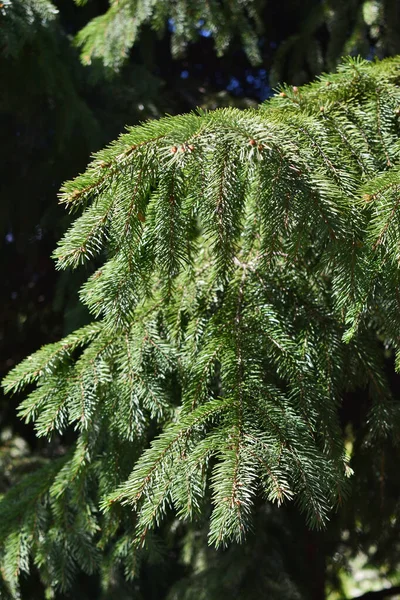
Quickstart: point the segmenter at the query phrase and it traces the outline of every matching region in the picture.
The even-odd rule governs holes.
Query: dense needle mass
[[[211,497],[209,540],[215,547],[243,540],[252,523],[253,504],[261,497],[279,504],[294,499],[312,527],[323,528],[333,507],[346,501],[349,470],[338,413],[344,393],[368,386],[371,403],[367,426],[373,442],[398,434],[399,406],[392,398],[383,366],[384,351],[399,352],[399,149],[399,59],[373,63],[349,59],[337,71],[308,86],[285,89],[257,110],[226,109],[167,118],[134,127],[97,155],[85,173],[64,185],[60,200],[72,211],[82,212],[54,252],[59,268],[76,267],[95,258],[102,264],[81,288],[81,298],[93,315],[93,323],[32,355],[9,373],[3,385],[9,392],[36,383],[19,408],[21,417],[34,423],[39,437],[75,430],[76,443],[69,453],[20,482],[1,503],[4,576],[11,590],[17,590],[19,573],[28,570],[30,554],[45,581],[66,590],[78,566],[89,573],[100,567],[102,548],[113,547],[108,560],[123,561],[129,577],[129,557],[116,533],[123,528],[125,541],[140,549],[170,508],[181,519],[195,519]]]

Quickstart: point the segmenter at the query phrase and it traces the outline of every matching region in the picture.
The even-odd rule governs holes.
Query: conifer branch
[[[101,565],[97,534],[101,529],[101,548],[110,548],[110,562],[119,565],[127,563],[130,544],[117,538],[121,530],[145,551],[152,532],[170,510],[183,520],[195,519],[211,501],[209,543],[219,546],[244,539],[252,524],[252,511],[258,495],[278,504],[294,500],[312,527],[325,527],[331,508],[344,500],[349,473],[338,411],[345,393],[363,389],[371,406],[364,425],[369,440],[395,441],[400,416],[384,371],[383,352],[400,353],[399,280],[400,215],[398,193],[400,183],[398,59],[371,63],[349,58],[335,74],[295,91],[289,87],[256,110],[225,109],[167,118],[134,127],[97,155],[85,173],[63,187],[61,198],[70,208],[83,210],[54,253],[60,268],[74,268],[95,256],[101,265],[82,287],[81,294],[95,321],[24,360],[2,382],[9,393],[28,389],[19,414],[34,425],[37,435],[62,435],[74,429],[74,447],[53,468],[48,464],[0,500],[8,521],[0,527],[0,564],[4,565],[8,587],[17,598],[19,579],[32,557],[48,587],[67,588],[80,565],[89,573]],[[40,523],[34,523],[34,510],[41,511]]]

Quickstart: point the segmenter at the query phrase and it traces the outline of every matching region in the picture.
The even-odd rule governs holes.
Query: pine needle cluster
[[[5,589],[18,599],[20,575],[35,566],[48,591],[68,589],[78,570],[101,571],[105,588],[117,567],[129,578],[136,576],[138,564],[155,543],[152,532],[171,513],[183,521],[196,520],[212,502],[208,539],[216,548],[247,537],[255,501],[280,504],[294,500],[312,527],[323,528],[332,509],[345,501],[351,475],[338,413],[344,393],[364,388],[369,397],[368,433],[371,444],[399,435],[399,404],[392,398],[384,367],[384,354],[392,351],[400,362],[399,244],[400,240],[399,171],[400,59],[372,63],[348,58],[337,71],[301,88],[285,87],[256,110],[227,109],[169,117],[132,128],[94,157],[86,172],[63,186],[60,202],[79,215],[54,252],[59,269],[74,268],[89,262],[99,266],[80,290],[81,298],[93,316],[93,322],[30,356],[7,375],[3,385],[9,393],[28,389],[18,413],[42,437],[65,436],[74,441],[70,448],[12,488],[1,500],[1,561]]]
[[[174,57],[182,56],[189,43],[197,40],[203,32],[213,37],[216,51],[219,56],[225,53],[234,38],[238,37],[251,63],[261,62],[257,34],[261,31],[260,6],[264,3],[257,0],[243,0],[239,2],[219,2],[207,0],[113,0],[107,12],[91,20],[78,34],[76,42],[81,49],[83,62],[89,64],[95,59],[100,59],[106,68],[117,70],[124,64],[132,47],[139,37],[143,28],[148,25],[159,35],[163,35],[168,25],[171,33],[171,50]],[[77,4],[83,4],[82,0],[75,0]]]

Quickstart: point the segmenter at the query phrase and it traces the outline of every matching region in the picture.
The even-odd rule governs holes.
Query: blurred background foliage
[[[60,183],[84,170],[91,153],[117,136],[128,125],[164,114],[187,112],[198,106],[208,109],[229,105],[245,107],[264,101],[279,82],[299,85],[334,67],[343,55],[352,54],[371,59],[400,53],[400,3],[395,0],[112,0],[0,0],[0,237],[1,248],[0,377],[26,355],[83,324],[89,319],[76,294],[85,273],[57,273],[50,255],[70,219],[56,202]],[[362,394],[344,399],[342,421],[354,470],[352,496],[324,533],[310,533],[291,506],[281,510],[260,504],[255,532],[246,545],[218,553],[207,547],[205,531],[169,521],[161,532],[158,551],[144,564],[136,581],[126,584],[115,574],[110,597],[177,600],[233,598],[340,599],[371,592],[365,599],[389,597],[389,593],[371,595],[373,591],[400,584],[400,522],[395,507],[400,492],[399,465],[367,460],[362,431],[366,408]],[[50,445],[36,439],[31,429],[16,419],[16,400],[0,398],[0,494],[40,463],[64,452],[61,440],[54,439]],[[103,598],[95,578],[77,581],[74,598]],[[34,580],[27,582],[27,599],[42,598],[40,587]],[[396,394],[400,388],[388,357],[388,368]],[[353,432],[357,431],[358,446],[353,445]]]

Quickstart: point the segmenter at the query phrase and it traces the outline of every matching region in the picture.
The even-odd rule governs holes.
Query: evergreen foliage
[[[179,1],[165,0],[112,0],[107,12],[91,20],[79,33],[76,39],[77,44],[81,47],[83,60],[86,64],[97,58],[101,59],[105,67],[118,70],[128,57],[130,50],[137,40],[144,26],[149,26],[159,34],[164,34],[168,21],[172,32],[171,45],[172,52],[175,57],[183,53],[190,42],[196,41],[204,30],[213,36],[217,54],[221,55],[226,52],[234,36],[239,36],[243,47],[250,61],[254,63],[260,62],[260,55],[257,43],[257,34],[261,29],[260,10],[263,0],[244,0],[240,2],[218,2],[214,0]],[[82,0],[76,0],[77,4],[83,4]]]
[[[333,70],[343,55],[384,56],[397,54],[400,49],[398,38],[399,16],[396,0],[309,0],[305,2],[290,0],[280,7],[261,0],[244,0],[237,2],[200,0],[111,0],[106,11],[102,5],[91,10],[86,0],[74,0],[80,12],[89,16],[89,21],[83,17],[73,42],[80,50],[82,64],[102,67],[101,72],[110,75],[120,72],[123,66],[129,63],[131,49],[134,62],[139,58],[141,38],[145,40],[146,51],[151,53],[155,38],[168,38],[173,59],[182,58],[193,45],[203,38],[211,38],[218,57],[244,52],[250,65],[263,65],[271,68],[269,75],[272,84],[284,80],[299,84],[327,69]],[[5,0],[0,10],[4,22],[2,36],[2,52],[13,57],[25,42],[35,36],[39,30],[53,27],[58,10],[50,0]]]
[[[30,356],[6,376],[4,387],[9,392],[28,391],[18,411],[22,418],[33,423],[38,437],[64,436],[75,441],[63,454],[26,477],[2,498],[0,531],[3,586],[11,598],[19,598],[19,578],[35,565],[48,592],[69,589],[79,568],[90,574],[99,570],[106,590],[119,567],[128,580],[136,575],[139,562],[158,551],[153,532],[168,514],[188,522],[202,518],[212,503],[208,540],[216,548],[245,539],[253,524],[254,506],[263,498],[267,506],[295,501],[312,528],[324,528],[334,508],[346,502],[351,472],[340,423],[340,407],[344,394],[363,388],[370,399],[366,442],[385,449],[398,441],[399,407],[391,393],[384,367],[385,351],[400,354],[399,326],[399,116],[400,112],[399,59],[370,63],[350,58],[334,73],[302,88],[286,87],[256,110],[225,109],[166,118],[134,127],[96,155],[86,172],[63,186],[60,201],[77,217],[54,253],[60,270],[91,262],[98,267],[81,289],[81,299],[93,316],[93,322]]]
[[[77,35],[75,41],[81,52],[81,59],[85,65],[98,59],[108,72],[119,71],[128,58],[131,48],[137,49],[137,42],[150,28],[160,37],[169,34],[172,54],[175,59],[185,54],[189,46],[204,36],[212,38],[218,57],[238,50],[239,42],[251,65],[271,66],[270,79],[273,85],[283,80],[298,84],[303,83],[326,69],[333,70],[344,55],[377,56],[381,58],[399,53],[398,29],[400,17],[396,0],[308,0],[304,2],[289,0],[280,6],[260,0],[246,0],[239,2],[196,0],[173,1],[167,0],[111,0],[107,12],[92,19]],[[84,5],[86,1],[76,0],[77,5]]]
[[[58,12],[53,3],[48,0],[29,0],[25,1],[13,0],[5,0],[1,3],[0,12],[2,20],[2,36],[0,49],[3,55],[12,57],[16,57],[27,40],[32,40],[37,34],[39,29],[51,28]]]
[[[376,56],[381,58],[399,53],[398,29],[400,16],[396,2],[392,0],[311,0],[304,11],[304,3],[291,2],[295,26],[289,34],[282,39],[273,61],[271,79],[273,83],[283,79],[296,83],[307,81],[312,75],[321,73],[324,69],[333,70],[343,55],[359,55],[370,58]]]

